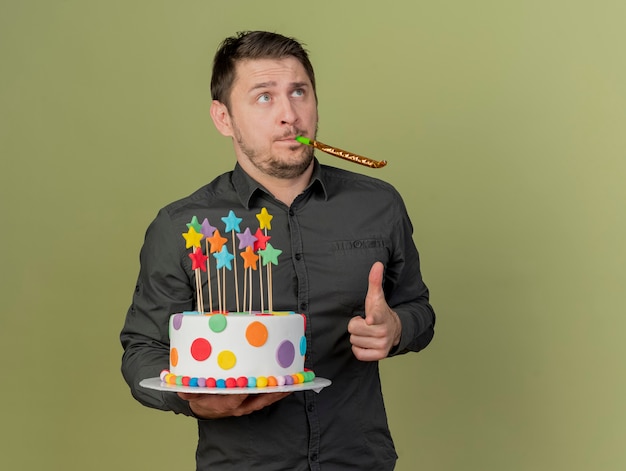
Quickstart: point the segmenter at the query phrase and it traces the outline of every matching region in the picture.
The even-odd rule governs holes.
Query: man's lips
[[[290,144],[300,144],[295,138],[295,136],[285,137],[277,139],[277,142],[282,142]]]
[[[302,131],[296,129],[292,129],[293,133],[287,135],[281,136],[276,139],[278,141],[282,141],[286,142],[293,143],[295,142],[299,144],[299,142],[295,138],[299,135],[304,135],[305,133],[306,132]]]

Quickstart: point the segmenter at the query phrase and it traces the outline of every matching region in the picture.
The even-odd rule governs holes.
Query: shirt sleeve
[[[186,253],[172,222],[166,210],[161,210],[147,230],[140,256],[140,270],[132,302],[127,314],[120,338],[124,351],[122,359],[122,373],[131,390],[133,396],[145,406],[192,416],[189,405],[175,393],[157,391],[139,386],[139,382],[144,379],[158,376],[163,369],[169,368],[169,336],[168,332],[169,318],[171,314],[193,309],[193,291],[189,277],[184,268]]]
[[[394,230],[392,234],[394,250],[385,271],[384,288],[387,301],[390,306],[399,316],[402,327],[400,343],[390,351],[389,356],[420,351],[428,345],[434,336],[435,312],[429,301],[429,291],[422,278],[418,251],[413,240],[413,227],[401,196],[396,192],[396,201],[393,205],[393,224]]]

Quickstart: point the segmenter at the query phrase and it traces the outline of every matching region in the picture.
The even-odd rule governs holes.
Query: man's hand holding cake
[[[262,409],[279,400],[287,396],[292,393],[286,392],[274,392],[276,393],[258,394],[249,394],[220,395],[191,393],[177,393],[181,398],[189,402],[189,406],[196,417],[202,419],[215,419],[236,416],[243,416]]]

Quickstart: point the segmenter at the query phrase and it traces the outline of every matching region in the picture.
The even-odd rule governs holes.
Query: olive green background
[[[371,170],[320,154],[321,161],[382,178],[394,184],[404,196],[415,227],[415,236],[438,319],[435,341],[422,353],[383,361],[382,372],[390,424],[400,457],[397,470],[621,470],[626,468],[625,288],[626,114],[626,7],[623,1],[322,1],[307,3],[256,1],[4,0],[0,2],[0,203],[2,211],[0,353],[2,361],[0,404],[0,458],[4,470],[140,470],[193,469],[197,427],[191,419],[145,408],[133,400],[119,372],[121,352],[118,336],[133,290],[144,231],[160,207],[189,193],[234,165],[231,143],[216,132],[209,117],[211,58],[220,40],[240,29],[267,29],[298,37],[309,48],[319,81],[320,141],[390,162],[385,169]]]

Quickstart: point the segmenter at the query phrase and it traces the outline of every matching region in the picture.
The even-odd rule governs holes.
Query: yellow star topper
[[[187,232],[182,234],[186,241],[186,248],[195,247],[199,247],[201,246],[200,242],[204,236],[203,234],[196,231],[192,225]]]
[[[256,214],[256,218],[259,220],[260,228],[262,229],[266,229],[271,230],[271,221],[273,217],[274,216],[270,215],[265,207],[263,207],[260,213]]]

